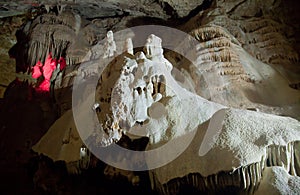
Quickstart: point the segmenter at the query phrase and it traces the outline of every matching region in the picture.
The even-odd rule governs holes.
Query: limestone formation
[[[18,69],[17,71],[26,71],[26,68],[33,66],[39,60],[44,62],[49,52],[52,52],[53,56],[58,59],[62,57],[66,58],[67,64],[71,65],[80,62],[80,58],[84,58],[77,54],[73,53],[71,48],[75,46],[74,44],[78,41],[77,34],[80,28],[81,22],[81,16],[68,12],[64,12],[57,16],[50,13],[39,16],[34,20],[32,22],[28,22],[24,27],[21,33],[17,33],[17,39],[20,41],[10,50],[11,56],[15,57]],[[19,54],[16,50],[20,49],[21,47],[23,54]],[[83,46],[88,45],[87,43],[83,43]],[[22,59],[22,55],[27,56]],[[82,47],[76,49],[83,49]]]
[[[287,172],[298,175],[298,154],[295,150],[299,136],[299,122],[293,119],[270,115],[258,112],[232,109],[220,110],[225,107],[208,101],[180,87],[171,75],[172,65],[163,57],[161,45],[161,39],[154,35],[150,35],[145,45],[146,56],[143,52],[137,53],[133,59],[127,57],[120,69],[120,73],[111,93],[112,109],[109,126],[103,126],[104,132],[106,128],[111,128],[115,132],[123,132],[129,135],[150,136],[148,149],[156,148],[170,140],[178,140],[177,143],[185,137],[187,133],[196,130],[195,142],[191,143],[189,148],[175,160],[164,167],[158,168],[151,171],[152,184],[154,188],[164,194],[174,193],[181,188],[183,180],[203,192],[213,190],[223,190],[233,185],[238,191],[253,192],[258,188],[263,175],[264,168],[270,166],[283,166]],[[105,143],[110,144],[122,136],[109,136]],[[158,116],[154,111],[158,105],[154,102],[162,103],[163,108]],[[229,54],[229,61],[234,64],[233,59],[238,60],[238,54]],[[226,32],[219,31],[219,36],[223,34],[230,39]],[[228,40],[224,39],[228,46],[235,44]],[[217,155],[218,159],[212,166],[211,162]],[[189,116],[179,121],[179,116]],[[184,159],[193,159],[187,164]],[[161,129],[153,134],[153,129]],[[146,159],[149,164],[154,159]],[[229,156],[228,162],[223,160]],[[198,150],[198,156],[193,152]],[[185,168],[180,168],[182,164]],[[185,111],[187,107],[191,108]]]
[[[261,181],[266,167],[282,166],[286,173],[293,175],[300,175],[296,170],[299,170],[299,164],[297,148],[299,144],[299,121],[289,118],[281,117],[250,111],[230,109],[218,111],[209,121],[199,126],[194,139],[187,150],[178,158],[165,166],[151,171],[153,186],[163,193],[169,194],[176,193],[182,188],[182,183],[185,182],[194,186],[200,191],[226,191],[227,187],[232,186],[237,190],[252,193],[260,186],[265,185]],[[177,175],[176,177],[172,176],[169,175]],[[189,159],[188,163],[185,159]]]
[[[208,20],[207,25],[202,25],[191,32],[194,37],[200,41],[198,47],[197,58],[189,68],[190,74],[195,85],[196,93],[208,99],[228,106],[232,106],[238,108],[256,107],[265,112],[291,116],[295,117],[299,115],[297,106],[295,107],[299,94],[297,91],[292,89],[295,84],[290,84],[290,81],[299,79],[300,77],[290,71],[298,71],[297,66],[292,66],[288,65],[284,68],[271,63],[268,59],[263,59],[268,55],[262,55],[263,53],[278,52],[279,42],[283,41],[287,41],[278,31],[274,30],[276,35],[270,37],[275,37],[279,36],[279,40],[272,44],[267,41],[269,38],[264,41],[260,40],[257,42],[270,45],[260,49],[256,47],[253,47],[244,42],[245,38],[245,32],[233,25],[234,21],[226,18],[223,20],[228,22],[220,23],[216,20]],[[281,53],[294,55],[294,57],[280,57],[280,63],[289,64],[285,59],[294,59],[298,54],[292,49],[289,43],[280,46],[280,50],[284,47],[287,52],[279,52]],[[276,23],[269,24],[270,20],[265,20],[265,24],[271,27],[265,27],[266,33],[261,36],[269,36],[274,26],[280,25]],[[258,52],[264,57],[258,58],[252,52]],[[286,98],[281,98],[279,94],[291,94]],[[253,22],[247,21],[240,25],[250,24]],[[263,23],[264,20],[257,20],[257,23]],[[214,14],[221,15],[222,13],[218,12]],[[290,105],[289,108],[282,105]],[[229,29],[229,25],[234,26]],[[276,87],[274,84],[276,79]]]
[[[126,58],[125,62],[122,66],[120,75],[112,89],[110,98],[112,102],[111,109],[111,124],[107,127],[103,124],[104,132],[118,132],[120,138],[122,132],[125,132],[142,136],[148,136],[153,133],[153,129],[161,129],[160,132],[156,132],[150,139],[150,142],[157,144],[158,143],[169,140],[192,130],[199,124],[210,118],[213,113],[218,109],[223,107],[220,105],[211,103],[204,99],[191,93],[177,84],[171,74],[172,65],[168,60],[164,58],[160,38],[152,34],[148,38],[144,50],[147,52],[147,56],[142,52],[137,53],[134,58]],[[180,110],[189,106],[194,104],[195,112],[190,112],[190,117],[199,119],[195,121],[183,120],[175,120],[179,113],[189,112],[188,110]],[[161,113],[155,110],[157,106],[166,110]],[[101,102],[101,94],[99,94],[98,101]],[[112,143],[112,140],[107,140],[108,143]],[[105,81],[101,85],[107,85]],[[181,105],[175,108],[175,104]],[[110,135],[108,139],[114,139]],[[97,115],[101,116],[102,112]]]

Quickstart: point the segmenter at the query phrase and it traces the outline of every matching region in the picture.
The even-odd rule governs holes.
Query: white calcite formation
[[[289,77],[282,73],[274,66],[265,62],[269,60],[257,60],[246,48],[242,46],[244,43],[236,39],[226,28],[212,24],[199,26],[192,31],[192,35],[200,42],[196,45],[197,50],[193,64],[189,66],[188,71],[191,77],[190,81],[194,84],[195,93],[209,100],[231,107],[244,109],[251,108],[256,108],[264,112],[279,115],[285,115],[295,117],[299,117],[299,101],[300,95],[299,91],[292,89],[289,85]],[[182,41],[182,48],[187,48],[188,41]],[[187,50],[182,52],[186,55],[190,55],[191,51]],[[253,29],[249,27],[249,31]]]
[[[121,4],[92,3],[72,4],[72,9],[61,4],[56,8],[57,3],[43,3],[48,12],[28,22],[21,31],[17,33],[19,46],[29,46],[17,51],[17,66],[33,65],[50,51],[56,56],[65,55],[68,66],[63,73],[58,74],[55,83],[55,99],[60,108],[61,117],[56,121],[41,140],[33,147],[34,151],[47,155],[52,159],[66,161],[69,172],[74,173],[89,166],[89,152],[80,139],[86,141],[92,133],[99,132],[96,143],[101,146],[108,146],[114,142],[121,142],[125,134],[132,139],[143,136],[150,137],[146,152],[162,148],[170,143],[175,143],[170,150],[158,154],[157,159],[146,156],[146,162],[149,167],[157,160],[167,162],[170,154],[180,153],[178,149],[184,144],[190,135],[194,133],[193,138],[183,153],[167,164],[149,171],[152,188],[162,194],[178,194],[186,186],[198,190],[200,194],[235,194],[239,192],[253,194],[300,194],[300,143],[299,102],[300,94],[298,38],[299,20],[289,7],[296,7],[292,1],[243,1],[164,0],[136,2],[125,5],[128,1],[108,1]],[[144,51],[135,52],[140,46],[138,36],[124,36],[120,38],[108,29],[123,29],[137,15],[157,16],[167,18],[164,14],[153,6],[158,1],[166,12],[172,12],[172,16],[184,17],[189,14],[188,21],[179,27],[199,41],[194,54],[188,49],[189,41],[170,36],[162,39],[151,34],[145,41]],[[80,95],[88,93],[92,87],[86,87],[93,77],[101,76],[98,84],[99,90],[86,98],[80,96],[78,101],[83,107],[80,118],[86,136],[82,136],[74,123],[70,93],[74,78],[80,74]],[[134,185],[139,184],[139,178],[129,170],[119,170],[112,166],[107,166],[103,172],[107,176],[123,175]],[[163,52],[162,43],[162,42],[181,41],[182,57],[171,52]],[[86,118],[92,118],[90,113],[97,114],[101,126],[95,126]],[[181,60],[186,55],[195,55],[195,62]],[[122,155],[114,153],[110,155],[125,164]],[[103,72],[99,72],[105,62],[112,61]],[[106,36],[105,43],[94,44],[99,40]],[[174,76],[175,70],[185,75]],[[82,59],[88,49],[91,54]],[[191,88],[185,89],[183,84],[188,83]],[[119,12],[123,15],[121,20],[118,19]],[[139,46],[134,49],[133,41]],[[294,119],[282,116],[291,116],[299,120]]]
[[[215,114],[210,120],[200,125],[195,136],[193,141],[184,153],[166,166],[150,171],[154,187],[163,193],[169,194],[173,192],[172,190],[180,188],[180,183],[185,180],[190,180],[190,184],[202,191],[213,190],[221,190],[231,186],[251,193],[256,190],[259,185],[262,178],[264,175],[264,169],[269,166],[281,166],[286,172],[286,174],[299,175],[299,148],[300,130],[300,123],[295,119],[266,114],[257,112],[234,109],[222,109]],[[183,136],[177,139],[178,143],[185,138]],[[170,182],[176,178],[177,182]]]
[[[133,50],[133,46],[132,39],[131,38],[127,38],[125,44],[125,49],[129,55],[130,54],[133,55],[134,51]]]
[[[148,38],[144,49],[146,53],[140,52],[136,53],[134,58],[130,58],[126,57],[121,74],[113,89],[111,98],[112,104],[113,121],[111,127],[115,131],[133,134],[141,136],[149,136],[151,143],[159,144],[178,136],[183,135],[187,132],[193,131],[195,127],[207,120],[218,110],[222,108],[223,106],[208,101],[188,91],[180,86],[171,75],[172,65],[163,55],[163,50],[161,45],[162,39],[152,34]],[[183,108],[193,107],[196,109],[192,112],[188,109]],[[155,130],[160,129],[160,131]]]

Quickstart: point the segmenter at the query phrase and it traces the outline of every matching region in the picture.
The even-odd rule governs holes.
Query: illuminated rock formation
[[[111,119],[108,126],[103,125],[104,130],[108,135],[105,141],[104,145],[111,143],[120,139],[122,132],[137,134],[147,136],[151,134],[154,129],[159,129],[161,130],[150,138],[150,142],[154,143],[158,143],[162,141],[166,141],[190,131],[199,124],[209,119],[216,110],[222,108],[222,106],[208,101],[188,91],[180,86],[171,75],[172,65],[168,60],[164,58],[160,38],[152,34],[148,38],[145,47],[146,55],[142,52],[137,53],[134,58],[125,57],[125,62],[122,66],[121,73],[116,81],[114,86],[109,86],[110,81],[104,81],[99,85],[104,85],[112,88],[110,98],[112,102],[111,108],[103,111],[98,114],[101,122],[104,121],[102,115],[106,116],[111,109],[111,115],[108,115]],[[181,119],[175,119],[180,115],[186,112],[190,112],[185,116],[198,120],[192,121]],[[192,106],[196,109],[192,112],[182,109]],[[106,93],[102,91],[97,96],[97,101],[101,102],[101,95]],[[102,101],[104,105],[99,104],[103,109],[107,104]]]
[[[280,166],[283,168],[286,175],[290,174],[295,176],[299,176],[299,152],[298,150],[300,130],[299,121],[289,118],[281,117],[250,111],[229,109],[219,111],[208,121],[199,126],[193,141],[185,152],[176,159],[167,165],[154,170],[150,172],[153,187],[158,189],[162,194],[171,194],[180,192],[185,185],[193,186],[200,192],[218,192],[253,193],[258,187],[264,189],[264,182],[261,182],[266,170],[270,167]],[[287,175],[279,179],[285,180]],[[179,137],[177,142],[184,139]],[[293,190],[300,190],[293,187]]]

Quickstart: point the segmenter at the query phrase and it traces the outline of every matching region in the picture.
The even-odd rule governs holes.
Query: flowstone
[[[222,109],[215,113],[210,120],[200,125],[191,144],[179,157],[167,165],[150,171],[153,187],[163,194],[167,194],[178,193],[183,186],[182,183],[186,182],[203,192],[210,191],[216,192],[220,191],[226,192],[227,189],[234,188],[239,192],[254,193],[257,189],[259,185],[261,189],[265,182],[261,182],[266,168],[278,166],[282,167],[286,175],[290,174],[298,177],[300,168],[299,155],[300,123],[295,119],[250,111],[228,108]],[[179,143],[184,140],[184,136],[174,139]],[[298,191],[300,189],[292,189]]]

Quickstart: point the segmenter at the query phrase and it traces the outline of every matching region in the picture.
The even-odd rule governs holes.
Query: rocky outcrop
[[[13,46],[16,42],[15,32],[22,26],[24,21],[27,20],[25,13],[19,14],[21,15],[6,16],[2,18],[0,17],[0,41],[1,45],[0,52],[0,70],[1,68],[0,75],[0,97],[3,98],[4,92],[8,85],[15,79],[17,75],[15,73],[15,63],[10,57],[8,54],[9,49]],[[1,16],[1,12],[0,15]]]
[[[252,111],[232,109],[222,109],[224,106],[208,101],[180,87],[171,74],[172,64],[164,58],[161,42],[162,40],[154,35],[149,35],[144,48],[145,54],[141,52],[131,55],[118,56],[107,68],[104,72],[97,87],[96,100],[100,108],[97,112],[100,126],[95,129],[84,132],[84,137],[96,136],[96,145],[108,146],[119,140],[123,133],[136,136],[149,136],[149,144],[147,150],[157,149],[171,141],[183,144],[191,132],[195,132],[194,138],[187,148],[180,154],[177,144],[172,147],[178,153],[178,157],[164,166],[153,169],[150,173],[153,188],[163,194],[172,194],[180,192],[186,186],[190,186],[201,192],[241,192],[252,193],[257,190],[263,175],[263,170],[269,166],[283,166],[287,172],[293,175],[298,175],[299,166],[297,149],[299,137],[299,120]],[[257,69],[248,65],[245,57],[252,66],[251,58],[240,46],[238,41],[221,27],[210,26],[196,29],[194,36],[201,41],[198,45],[196,62],[200,63],[194,71],[202,71],[208,74],[203,63],[208,62],[207,65],[230,62],[243,70],[236,74],[228,74],[232,77],[236,75],[240,82],[255,84],[241,78],[244,72]],[[91,108],[88,112],[92,112],[92,106],[88,103],[92,95],[87,92],[88,98],[82,97],[80,107]],[[79,121],[86,121],[86,116],[80,114],[81,112],[75,111],[75,115]],[[145,157],[148,167],[153,166],[157,159]],[[265,63],[260,66],[267,66],[264,70],[266,74],[272,73]],[[93,125],[88,124],[81,126],[89,129],[93,129]],[[257,79],[263,77],[251,71]],[[211,47],[215,48],[214,53],[210,52]],[[214,75],[206,79],[215,79]],[[163,110],[158,110],[161,103]],[[159,159],[169,158],[165,155]],[[236,85],[233,78],[232,86]],[[161,130],[153,133],[155,129]],[[220,46],[220,52],[216,49]],[[188,158],[190,163],[185,162]],[[241,98],[236,100],[241,102]]]
[[[244,49],[252,56],[265,63],[275,65],[276,68],[281,70],[280,72],[288,71],[291,75],[291,71],[299,71],[298,65],[294,66],[299,63],[298,57],[299,53],[295,41],[299,39],[297,33],[299,29],[299,25],[295,22],[296,20],[292,14],[288,15],[284,9],[290,10],[293,14],[298,8],[287,7],[291,2],[268,1],[258,4],[253,1],[234,1],[224,4],[220,1],[216,1],[216,6],[199,13],[199,15],[192,19],[188,26],[196,29],[198,25],[216,25],[224,27],[229,32],[239,41]],[[284,68],[280,68],[279,64],[284,64]],[[285,76],[292,79],[288,73]]]
[[[158,189],[163,194],[172,194],[180,192],[186,186],[194,187],[196,191],[204,193],[210,192],[253,193],[259,188],[263,188],[264,183],[261,183],[266,167],[270,167],[281,166],[284,170],[285,174],[295,175],[299,176],[299,154],[297,148],[299,144],[299,122],[290,118],[279,117],[251,111],[246,111],[229,109],[219,111],[207,122],[199,126],[193,141],[182,155],[167,165],[151,171],[152,183],[153,187]],[[212,129],[210,127],[215,127],[218,123],[220,128]],[[293,190],[300,190],[293,187]],[[222,124],[218,120],[223,120]],[[180,142],[180,138],[176,141]],[[269,125],[262,125],[264,123]],[[170,175],[177,175],[176,177]]]
[[[213,104],[206,100],[193,94],[180,86],[171,75],[172,65],[163,55],[163,51],[160,38],[154,35],[149,35],[144,49],[145,53],[141,52],[135,54],[135,56],[130,55],[120,56],[104,70],[96,91],[96,102],[98,102],[101,110],[97,115],[105,136],[98,139],[103,141],[100,145],[106,146],[120,139],[122,133],[129,132],[135,134],[139,134],[138,130],[145,135],[150,135],[153,129],[162,129],[150,138],[150,142],[154,144],[160,143],[163,139],[165,141],[177,136],[184,134],[182,130],[186,127],[185,132],[192,131],[195,125],[208,119],[217,110],[223,106],[217,104]],[[178,117],[178,113],[184,113],[189,111],[182,109],[191,105],[200,110],[190,113],[194,118],[198,118],[198,121],[187,121],[183,120],[177,123],[175,118]],[[150,116],[155,116],[155,113],[151,114],[150,110],[155,110],[159,103],[164,108],[166,113],[157,118]],[[89,97],[89,93],[87,95],[82,101]],[[140,128],[138,126],[145,123],[146,124]],[[95,64],[90,64],[90,66],[95,66]],[[179,107],[175,107],[176,103]]]
[[[194,31],[196,38],[201,42],[199,45],[198,59],[194,61],[195,66],[191,66],[191,74],[196,84],[196,90],[198,94],[216,102],[231,106],[245,108],[252,107],[256,107],[270,113],[268,108],[262,104],[274,107],[274,113],[276,113],[276,107],[280,107],[285,104],[295,104],[299,96],[298,92],[289,88],[289,84],[286,80],[285,75],[278,73],[277,68],[254,58],[250,53],[250,56],[245,46],[241,48],[242,43],[241,43],[223,28],[218,26],[210,26],[206,27],[202,27]],[[279,94],[285,93],[291,94],[291,98],[289,101],[281,99],[279,95],[273,96],[274,92],[273,90],[268,92],[269,88],[276,88]],[[289,111],[280,110],[280,112],[288,113],[292,113]],[[295,109],[293,116],[297,116],[297,112]],[[276,86],[274,86],[274,78],[276,78]],[[263,98],[268,96],[268,100]],[[271,96],[272,101],[269,100]]]

